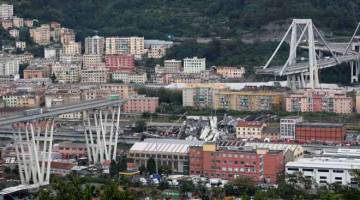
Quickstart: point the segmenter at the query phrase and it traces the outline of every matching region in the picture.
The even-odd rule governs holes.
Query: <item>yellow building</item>
[[[42,24],[40,27],[36,28],[30,29],[30,35],[33,39],[36,44],[42,45],[46,45],[50,44],[50,25],[48,24]]]
[[[283,93],[281,92],[256,90],[252,91],[238,91],[222,90],[214,94],[214,109],[225,109],[241,111],[255,111],[272,110],[276,110],[281,108]]]
[[[229,90],[229,87],[225,86],[224,84],[218,83],[197,83],[193,84],[187,84],[185,88],[184,87],[182,92],[183,102],[183,106],[198,107],[204,108],[208,107],[209,108],[213,107],[214,103],[214,98],[217,93],[221,91],[228,90]]]

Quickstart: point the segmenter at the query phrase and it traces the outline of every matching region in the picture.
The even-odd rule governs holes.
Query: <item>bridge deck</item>
[[[307,62],[303,62],[301,63],[297,63],[293,65],[288,66],[284,71],[282,75],[287,75],[310,72],[309,71],[309,66]],[[317,62],[319,69],[322,69],[335,66],[338,65],[338,64],[335,58],[323,58],[317,61]],[[280,76],[280,73],[283,66],[273,66],[275,67],[270,67],[266,69],[260,69],[256,70],[257,75],[258,74],[266,74]],[[352,61],[359,60],[360,58],[360,54],[356,54],[358,55],[352,55],[338,56],[340,63],[344,63]]]
[[[2,126],[9,125],[14,123],[27,121],[39,119],[56,117],[57,116],[63,114],[82,111],[96,108],[109,106],[123,103],[126,100],[120,99],[116,100],[99,100],[83,102],[81,103],[64,106],[52,108],[48,109],[47,112],[45,112],[41,114],[28,115],[28,116],[24,114],[0,119],[0,127]]]

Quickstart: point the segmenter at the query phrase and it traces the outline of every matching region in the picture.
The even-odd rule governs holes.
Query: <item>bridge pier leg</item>
[[[359,62],[350,62],[351,76],[350,75],[351,79],[351,83],[359,82],[358,78],[359,76]]]
[[[120,117],[121,107],[119,104],[118,106],[104,109],[95,110],[92,114],[88,113],[86,123],[84,120],[84,132],[89,162],[95,164],[102,163],[106,160],[116,159],[118,137],[120,133]],[[95,131],[96,135],[92,133]],[[90,119],[92,115],[93,119]]]
[[[14,134],[15,148],[19,170],[20,179],[22,184],[30,184],[30,183],[43,185],[49,183],[50,179],[51,156],[52,152],[53,142],[54,122],[53,118],[49,120],[39,121],[26,122],[25,127],[19,127],[18,134]],[[25,137],[21,134],[22,128],[25,129]]]

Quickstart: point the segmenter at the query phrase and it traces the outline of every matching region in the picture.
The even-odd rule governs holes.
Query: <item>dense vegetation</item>
[[[165,190],[177,191],[180,195],[180,199],[186,199],[187,193],[192,192],[194,196],[204,200],[219,199],[241,197],[242,200],[249,200],[251,199],[258,200],[357,200],[360,194],[360,190],[355,187],[343,186],[338,184],[326,185],[317,185],[310,178],[305,178],[299,174],[286,176],[287,181],[285,181],[284,176],[280,175],[279,179],[278,187],[274,188],[271,187],[266,189],[256,186],[256,183],[250,177],[240,176],[227,184],[223,187],[217,187],[207,188],[203,182],[195,183],[190,179],[185,179],[179,180],[179,186],[171,187],[165,180],[157,185],[152,185],[144,186],[132,181],[127,177],[112,176],[111,178],[105,176],[95,177],[77,177],[71,176],[64,178],[59,178],[53,177],[50,185],[40,190],[34,199],[43,200],[89,200],[94,198],[102,200],[123,200],[142,199],[149,197],[152,199],[162,199],[160,193]],[[355,171],[357,181],[359,172]],[[155,162],[151,157],[149,161]],[[155,163],[152,163],[154,169]],[[143,169],[147,171],[150,169]]]
[[[336,33],[353,31],[360,18],[360,1],[354,0],[243,0],[154,0],[150,1],[136,0],[80,0],[76,1],[70,0],[5,0],[15,5],[15,12],[20,16],[39,19],[46,22],[55,20],[71,28],[75,28],[81,37],[91,34],[96,30],[105,35],[143,35],[148,38],[164,38],[170,35],[192,37],[200,36],[205,37],[211,37],[220,36],[224,38],[231,38],[246,33],[259,30],[270,23],[277,22],[281,23],[290,18],[312,18],[319,27],[331,30]]]

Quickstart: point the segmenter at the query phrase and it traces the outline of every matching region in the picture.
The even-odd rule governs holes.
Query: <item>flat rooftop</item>
[[[344,124],[336,123],[330,123],[314,122],[302,122],[300,123],[299,123],[295,126],[300,126],[313,127],[317,127],[334,128],[340,128],[344,127]]]
[[[360,159],[348,158],[339,158],[319,157],[315,157],[311,158],[301,158],[296,161],[286,163],[286,167],[305,168],[314,168],[333,169],[346,169],[344,170],[360,169]]]

